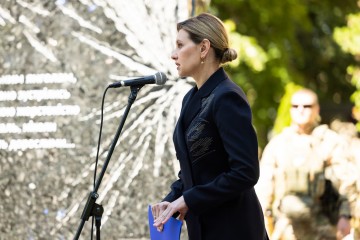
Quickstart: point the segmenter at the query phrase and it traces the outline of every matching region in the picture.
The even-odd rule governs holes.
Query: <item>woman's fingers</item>
[[[156,219],[157,219],[161,213],[165,210],[168,203],[169,202],[160,202],[162,203],[157,203],[152,205],[151,208],[152,214],[155,220]]]
[[[183,221],[188,210],[188,208],[185,202],[183,197],[182,196],[178,198],[178,199],[171,203],[167,202],[163,202],[155,205],[158,207],[157,217],[155,218],[154,216],[154,225],[155,227],[159,227],[166,223],[174,213],[179,212],[180,214],[179,218],[182,222]]]
[[[163,230],[163,225],[172,217],[174,213],[178,212],[180,213],[179,220],[183,221],[187,212],[188,209],[184,200],[183,197],[178,198],[178,199],[171,203],[167,202],[163,202],[156,204],[152,206],[152,210],[154,218],[154,221],[153,226],[157,228],[158,232]]]
[[[155,226],[159,232],[163,230],[163,225],[168,219],[166,219],[166,217],[169,211],[167,208],[169,204],[169,202],[162,202],[152,205],[151,207],[152,215],[153,213],[154,222],[153,226]],[[165,219],[165,222],[164,221]]]
[[[154,219],[157,219],[158,215],[158,207],[156,205],[152,205],[151,208],[152,214]]]
[[[157,227],[158,227],[166,223],[170,218],[173,214],[171,209],[167,208],[166,210],[162,212],[159,216],[154,222],[154,226]]]
[[[157,231],[161,232],[163,229],[163,225],[162,225],[158,227],[157,226]]]
[[[180,221],[184,221],[185,217],[185,215],[181,213],[180,214],[178,218]]]

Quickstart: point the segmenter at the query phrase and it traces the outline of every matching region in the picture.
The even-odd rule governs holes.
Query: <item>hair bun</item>
[[[226,48],[224,52],[222,58],[221,63],[224,63],[232,61],[236,59],[237,57],[237,52],[232,48]]]

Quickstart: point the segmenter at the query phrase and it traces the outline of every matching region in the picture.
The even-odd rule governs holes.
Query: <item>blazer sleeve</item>
[[[164,201],[166,201],[171,202],[175,200],[181,196],[182,196],[183,188],[183,184],[181,178],[181,171],[179,171],[178,175],[179,179],[172,183],[171,187],[171,191],[168,194],[163,200]]]
[[[239,197],[246,191],[252,188],[257,183],[259,176],[258,146],[256,134],[252,124],[252,119],[250,107],[245,98],[239,91],[229,90],[220,94],[216,94],[216,96],[212,110],[212,116],[219,133],[222,143],[227,154],[221,161],[227,161],[229,166],[229,171],[224,172],[219,175],[212,181],[204,185],[198,185],[184,192],[183,196],[188,207],[196,214],[200,214],[226,202]]]

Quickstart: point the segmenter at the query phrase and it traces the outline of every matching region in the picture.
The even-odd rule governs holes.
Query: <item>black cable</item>
[[[94,175],[94,180],[93,185],[95,189],[97,168],[98,162],[99,154],[101,138],[103,123],[103,116],[104,104],[105,96],[107,91],[110,87],[108,86],[105,90],[103,94],[101,107],[101,111],[100,128],[98,142],[97,152],[95,164]]]
[[[107,91],[110,87],[108,86],[105,90],[103,94],[101,108],[101,113],[100,128],[98,140],[98,144],[96,158],[95,163],[94,174],[94,178],[93,185],[95,191],[96,178],[97,168],[99,156],[100,146],[102,132],[103,122],[103,116],[104,106],[105,96]],[[93,216],[92,215],[91,233],[91,240],[93,240],[93,233],[94,229],[95,217]]]

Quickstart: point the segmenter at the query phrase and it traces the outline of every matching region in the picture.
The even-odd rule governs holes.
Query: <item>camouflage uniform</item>
[[[360,239],[360,138],[352,137],[349,142],[349,148],[348,152],[351,163],[347,171],[347,176],[342,182],[340,186],[341,190],[345,192],[349,200],[351,208],[352,216],[352,225],[355,231],[354,234],[356,239]]]
[[[310,135],[303,134],[299,134],[290,127],[284,129],[282,133],[274,137],[265,148],[260,162],[261,170],[260,178],[258,183],[255,187],[263,208],[265,212],[271,212],[275,223],[273,232],[270,239],[274,240],[279,239],[284,239],[288,240],[297,239],[305,240],[309,239],[313,240],[318,239],[336,239],[336,229],[335,225],[330,223],[330,218],[325,215],[322,201],[325,190],[330,182],[325,179],[332,181],[334,186],[338,188],[340,184],[339,176],[344,172],[339,171],[347,160],[344,156],[345,142],[340,141],[339,136],[325,125],[320,125],[315,128]],[[336,215],[336,219],[341,214],[350,215],[350,210],[348,202],[343,196],[339,196],[340,200],[333,203],[334,205],[339,202],[339,211]]]
[[[346,170],[343,168],[344,173],[341,174],[344,176],[341,180],[340,178],[339,187],[339,191],[346,195],[350,203],[351,210],[352,214],[352,226],[354,230],[354,239],[360,239],[360,139],[357,135],[357,131],[356,127],[353,123],[337,121],[336,120],[331,124],[331,128],[340,134],[346,139],[348,148],[347,148],[346,152],[348,155],[349,162]]]

